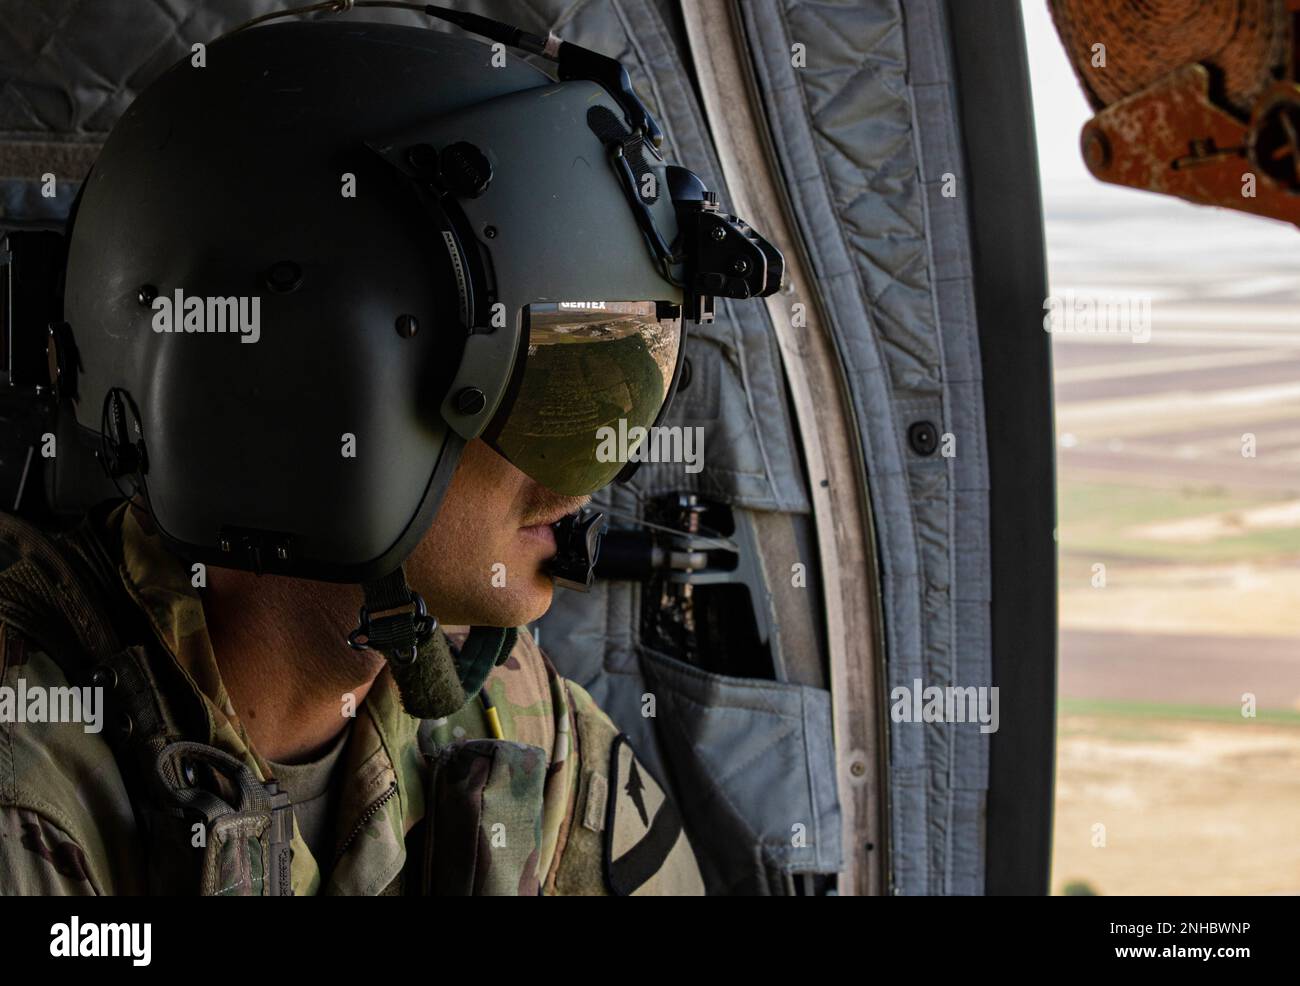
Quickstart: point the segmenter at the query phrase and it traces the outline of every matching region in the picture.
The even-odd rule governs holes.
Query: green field
[[[1061,699],[1058,704],[1059,714],[1134,720],[1138,722],[1153,719],[1188,721],[1236,723],[1246,726],[1257,724],[1300,728],[1300,711],[1284,709],[1259,709],[1254,718],[1243,718],[1237,706],[1206,706],[1118,700]]]
[[[1058,487],[1058,544],[1062,553],[1087,555],[1093,558],[1123,557],[1174,563],[1217,563],[1289,558],[1300,556],[1300,527],[1250,531],[1202,542],[1181,542],[1134,537],[1131,530],[1146,525],[1261,507],[1278,501],[1274,497],[1229,491],[1222,487],[1175,486],[1160,488],[1065,480]]]

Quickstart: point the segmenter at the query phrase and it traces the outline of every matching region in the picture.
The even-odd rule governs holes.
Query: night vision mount
[[[683,285],[685,290],[684,317],[696,322],[711,322],[714,314],[714,297],[719,296],[741,300],[772,295],[780,288],[784,270],[783,257],[779,250],[740,218],[720,213],[717,194],[706,190],[698,176],[683,167],[669,166],[667,170],[671,196],[675,207],[679,226],[679,241],[686,273]]]

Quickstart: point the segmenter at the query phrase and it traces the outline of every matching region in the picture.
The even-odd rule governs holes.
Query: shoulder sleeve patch
[[[695,856],[671,799],[637,759],[628,740],[581,686],[562,680],[574,723],[575,763],[579,780],[567,811],[567,826],[548,891],[560,895],[703,895],[704,886]]]
[[[639,764],[625,734],[620,733],[611,745],[604,841],[605,879],[611,893],[620,896],[648,894],[701,894],[703,889],[692,851],[686,839],[680,818],[672,802]]]

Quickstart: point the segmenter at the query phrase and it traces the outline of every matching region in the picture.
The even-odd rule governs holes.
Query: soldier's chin
[[[554,585],[552,580],[539,572],[526,581],[519,582],[506,589],[498,589],[477,600],[472,618],[458,622],[484,626],[513,627],[528,624],[538,619],[549,609],[553,599]]]

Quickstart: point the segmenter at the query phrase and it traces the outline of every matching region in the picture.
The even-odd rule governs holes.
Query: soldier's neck
[[[345,639],[355,622],[361,599],[360,587],[263,576],[223,569],[210,569],[204,608],[215,658],[231,702],[256,751],[264,758],[284,763],[305,762],[331,743],[350,721],[348,715],[361,705],[384,665],[382,655],[352,650]]]

